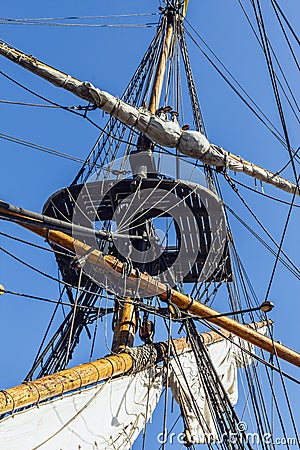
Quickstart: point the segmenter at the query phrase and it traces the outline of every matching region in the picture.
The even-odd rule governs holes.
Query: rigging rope
[[[276,256],[276,252],[250,227],[244,220],[240,218],[238,214],[237,214],[227,205],[224,207],[243,225],[258,241],[268,249],[270,253]],[[296,270],[295,270],[288,265],[286,261],[279,256],[278,260],[297,278],[300,279],[299,270],[297,267]]]
[[[276,101],[277,107],[281,122],[286,143],[287,149],[289,154],[297,188],[299,189],[299,184],[298,177],[293,156],[293,150],[290,143],[289,135],[285,118],[283,108],[273,65],[272,58],[270,51],[269,40],[267,36],[266,29],[264,23],[262,12],[259,0],[256,0],[256,5],[254,0],[250,0],[253,7],[256,19],[260,34],[266,61],[273,89],[274,94]]]
[[[45,101],[50,104],[60,108],[71,113],[81,117],[81,118],[85,119],[99,130],[106,134],[109,138],[110,137],[115,140],[121,142],[135,146],[138,146],[135,144],[112,135],[111,133],[106,131],[106,129],[101,127],[87,116],[88,115],[84,113],[82,114],[77,111],[64,106],[57,103],[41,95],[29,88],[24,85],[0,70],[0,74],[2,75],[18,86],[37,97]],[[89,105],[83,108],[85,109],[90,106]]]
[[[115,138],[112,135],[112,129],[111,127],[111,131],[106,135],[110,137],[111,138]],[[130,145],[132,144],[131,140],[129,139],[128,138],[127,144]],[[158,315],[154,310],[152,310],[153,314]],[[119,138],[119,142],[125,142],[127,141],[121,140]],[[95,167],[96,164],[94,163],[90,165],[94,167]],[[96,307],[93,307],[98,311],[100,310]],[[79,291],[86,292],[81,289]],[[78,288],[77,293],[78,295],[79,290]],[[76,306],[79,308],[81,305]],[[100,298],[98,294],[96,294],[99,298]],[[149,308],[147,309],[151,311],[151,309]],[[90,166],[89,163],[86,165]],[[72,306],[70,305],[69,305],[67,306]],[[67,285],[66,283],[65,286]],[[210,294],[211,295],[214,293]],[[58,107],[60,107],[59,105]],[[143,308],[142,306],[141,308]],[[294,156],[293,157],[294,159]],[[96,159],[95,160],[96,162]],[[279,253],[280,255],[280,252]],[[200,293],[199,294],[200,296]]]
[[[289,29],[299,46],[300,46],[300,41],[290,24],[287,18],[280,7],[277,1],[275,0],[271,0],[276,6],[276,7],[282,16],[287,25]]]
[[[240,194],[236,187],[232,182],[230,178],[230,177],[225,174],[225,178],[230,186],[242,202],[245,207],[265,233],[270,239],[277,248],[278,249],[280,247],[272,236],[268,231],[266,228],[258,218],[256,214],[254,213],[253,208],[250,207],[245,200]],[[282,249],[281,248],[280,252],[287,260],[290,263],[294,270],[300,272],[298,268]],[[292,206],[288,202],[289,207],[293,207],[294,205],[292,201]],[[229,209],[230,208],[226,205],[225,204],[225,208]],[[229,211],[232,212],[232,210]]]
[[[125,24],[127,23],[119,24],[94,24],[74,23],[70,24],[70,23],[38,22],[9,22],[0,20],[0,25],[20,25],[25,26],[23,25],[36,26],[42,26],[65,27],[79,27],[102,28],[157,28],[157,22],[150,23],[140,24]]]
[[[286,234],[290,219],[293,208],[293,206],[295,199],[296,193],[294,193],[287,216],[284,226],[282,234],[274,264],[271,275],[267,290],[265,297],[265,301],[268,299],[271,288],[274,278],[280,254]],[[298,183],[300,179],[300,174],[296,182]]]
[[[284,71],[281,65],[273,47],[269,41],[271,51],[277,64],[283,79],[285,82],[292,99],[299,113],[300,110],[296,99],[293,93]],[[253,33],[255,38],[257,41],[262,51],[263,51],[263,46],[259,37],[252,23],[248,14],[241,1],[242,0],[237,0]],[[299,122],[299,119],[290,99],[289,99],[287,94],[278,76],[276,74],[276,77],[281,88],[293,112],[295,117]]]
[[[0,20],[6,20],[10,22],[16,22],[37,21],[43,21],[68,20],[72,20],[87,19],[85,20],[98,19],[116,18],[127,17],[139,17],[156,16],[161,14],[159,13],[133,13],[131,14],[122,14],[100,15],[90,15],[76,16],[54,17],[42,17],[20,18],[2,18],[1,16]]]
[[[246,437],[245,431],[239,429],[238,425],[240,421],[234,409],[211,361],[207,351],[192,320],[186,323],[187,333],[191,342],[191,344],[199,370],[205,393],[213,409],[214,414],[216,418],[216,426],[220,435],[225,437],[225,444],[231,449],[231,444],[229,440],[230,433],[234,432],[234,433],[237,438],[235,443],[236,447],[244,450],[245,447],[252,448]]]
[[[279,372],[279,369],[274,365],[273,365],[264,359],[265,358],[260,357],[254,353],[251,352],[245,348],[241,346],[230,337],[226,336],[222,331],[222,330],[217,328],[211,323],[204,320],[203,324],[211,330],[217,333],[223,338],[229,341],[234,345],[238,347],[241,351],[255,359],[259,362],[277,372]],[[294,382],[300,385],[300,380],[285,372],[281,371],[284,376]],[[201,322],[201,319],[199,319],[199,322]]]
[[[218,67],[205,51],[201,47],[196,40],[189,31],[184,27],[187,34],[204,56],[224,80],[243,102],[264,125],[276,138],[283,146],[287,148],[287,144],[283,136],[275,126],[268,118],[254,100],[248,95],[246,91],[237,80],[229,71],[216,55],[207,45],[204,40],[203,41],[217,61],[221,66],[229,75],[236,84],[241,90],[245,94],[246,98],[242,95],[230,80],[225,75]],[[200,40],[202,41],[202,39],[198,32],[194,28],[188,21],[186,21],[191,28]],[[254,109],[256,108],[258,112]],[[251,102],[253,105],[252,107]]]
[[[267,325],[270,336],[272,340],[274,353],[276,361],[279,371],[280,378],[286,400],[287,405],[295,435],[298,443],[298,447],[300,447],[300,443],[299,436],[298,434],[294,416],[292,410],[291,405],[287,391],[285,381],[283,377],[283,375],[281,371],[281,367],[277,352],[275,348],[273,335],[272,328],[267,321]]]
[[[35,359],[34,360],[33,365],[35,365],[39,356],[40,352],[41,352],[44,345],[46,341],[46,339],[51,328],[56,314],[60,305],[62,305],[62,300],[66,287],[64,286],[60,293],[59,298],[56,304],[49,322],[45,331],[44,336],[36,353]],[[16,295],[20,295],[19,292],[18,294],[14,294]]]
[[[81,286],[82,276],[83,270],[84,269],[80,268],[79,273],[77,291],[76,289],[76,294],[74,306],[72,314],[72,320],[70,330],[69,337],[66,354],[65,363],[65,367],[66,367],[69,361],[70,349],[71,344],[73,335],[74,324],[77,310],[79,295],[79,289]]]
[[[300,66],[297,59],[293,49],[291,45],[288,37],[281,20],[279,16],[278,12],[275,6],[275,4],[273,0],[271,0],[272,5],[276,16],[279,23],[284,36],[293,58],[296,65],[298,69],[299,72],[300,70]]]
[[[59,108],[63,107],[64,109],[68,109],[81,110],[85,109],[85,107],[80,105],[78,106],[59,106],[43,104],[39,104],[24,102],[17,101],[13,101],[1,99],[0,102],[1,103],[13,105],[26,106],[33,107],[52,108]]]
[[[62,302],[60,299],[58,300],[51,299],[34,295],[12,291],[5,289],[1,289],[1,293],[22,297],[55,304],[56,306],[60,306],[60,305],[69,307],[70,308],[74,309],[74,304],[65,302]],[[100,317],[106,314],[106,312],[101,308],[94,306],[90,306],[82,305],[78,304],[76,308],[91,311],[93,311]],[[106,298],[106,296],[101,294],[97,294],[97,297],[101,298]],[[108,309],[109,313],[112,313],[112,309]],[[85,291],[81,289],[81,292],[87,292]]]
[[[1,139],[15,143],[23,146],[37,150],[41,152],[46,153],[65,159],[75,162],[83,164],[85,161],[81,158],[61,152],[61,151],[56,150],[37,144],[28,141],[12,136],[2,133],[0,133],[0,139]],[[96,167],[100,168],[101,166],[96,164],[95,167]]]
[[[275,201],[286,205],[290,205],[290,202],[286,201],[276,197],[270,195],[255,188],[253,188],[239,181],[235,178],[230,177],[232,181],[236,184],[241,186],[248,190],[257,194]],[[293,207],[296,208],[300,208],[300,205],[294,204]]]

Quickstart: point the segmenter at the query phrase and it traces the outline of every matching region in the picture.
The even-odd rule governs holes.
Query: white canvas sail
[[[185,416],[193,442],[193,443],[198,444],[215,441],[218,437],[213,409],[205,393],[198,366],[193,352],[189,352],[181,355],[171,361],[170,382],[170,386],[173,394],[176,400],[184,411]],[[253,358],[248,352],[254,353],[254,346],[234,336],[233,342],[224,339],[213,343],[208,346],[208,352],[211,360],[232,404],[235,405],[238,399],[238,386],[237,369],[249,365],[253,362]],[[263,334],[266,334],[266,327],[262,327],[259,331]]]
[[[51,450],[55,449],[66,450],[102,450],[111,449],[126,450],[130,448],[152,414],[160,398],[165,382],[165,373],[162,367],[155,366],[133,375],[129,375],[65,396],[18,413],[3,420],[0,425],[0,450],[31,450],[36,449]],[[169,385],[176,400],[183,408],[194,443],[205,443],[208,439],[212,441],[218,438],[214,414],[205,393],[193,351],[188,351],[171,360],[169,371]],[[207,345],[208,352],[212,362],[232,404],[236,404],[238,397],[237,369],[251,364],[254,358],[242,349],[254,353],[254,346],[234,336],[233,342],[223,339]],[[265,335],[266,326],[258,330]]]
[[[136,374],[122,377],[88,389],[65,396],[18,413],[3,420],[0,427],[0,450],[31,450],[35,449],[52,450],[96,450],[115,449],[122,450],[129,449],[140,432],[144,428],[146,421],[150,419],[160,397],[163,384],[162,369],[154,367]]]

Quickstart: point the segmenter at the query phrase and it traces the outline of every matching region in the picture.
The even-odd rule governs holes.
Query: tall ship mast
[[[3,29],[43,30],[48,36],[59,29],[48,54],[38,42],[30,49],[30,33],[25,45],[7,31],[0,45],[4,91],[0,106],[21,116],[4,116],[4,125],[15,124],[14,132],[0,135],[5,147],[15,143],[40,152],[40,162],[15,160],[16,176],[10,173],[0,205],[3,270],[0,287],[6,355],[3,359],[3,388],[0,394],[0,448],[4,450],[25,449],[130,449],[200,447],[227,449],[295,447],[300,443],[297,429],[300,355],[295,335],[297,303],[291,296],[300,277],[297,261],[297,218],[299,214],[299,161],[296,128],[299,124],[297,94],[293,91],[295,68],[299,68],[296,49],[299,40],[283,8],[276,0],[262,6],[259,0],[237,3],[231,14],[240,14],[254,38],[274,102],[272,115],[263,109],[263,92],[253,98],[202,36],[204,30],[221,35],[221,30],[203,23],[209,19],[209,6],[187,1],[154,2],[155,12],[128,12],[129,4],[118,14],[106,7],[97,15],[65,15],[0,19]],[[61,36],[79,29],[111,34],[100,45],[85,39],[83,55]],[[288,53],[287,70],[283,70],[281,52],[274,43],[272,19]],[[53,149],[51,142],[77,144],[81,147],[77,154]],[[244,128],[233,120],[236,98],[248,123]],[[125,89],[124,73],[137,62],[137,48],[142,54]],[[225,82],[226,95],[220,100],[215,76]],[[273,145],[280,157],[270,157],[269,141]],[[128,54],[124,59],[121,40],[111,38],[123,38]],[[47,170],[45,155],[56,160]],[[225,101],[229,91],[236,95],[230,104]],[[38,205],[39,190],[48,193]],[[53,190],[44,188],[49,174]],[[254,48],[245,46],[246,61]],[[225,133],[221,115],[231,129]],[[146,32],[149,43],[136,34]],[[40,134],[39,145],[30,137]],[[204,62],[214,71],[205,73]],[[254,69],[251,74],[251,83],[257,76]],[[258,77],[257,91],[263,88]],[[37,176],[30,180],[31,169]],[[54,43],[61,44],[58,52]],[[90,148],[86,151],[88,135]]]

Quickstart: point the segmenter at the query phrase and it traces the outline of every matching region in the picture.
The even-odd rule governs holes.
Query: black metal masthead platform
[[[133,267],[154,276],[166,273],[162,280],[173,286],[179,281],[185,283],[194,283],[198,281],[230,281],[232,277],[226,238],[225,221],[219,199],[208,189],[189,182],[167,178],[152,178],[130,178],[119,180],[107,180],[75,185],[63,189],[50,196],[43,209],[45,215],[96,229],[102,228],[131,236],[129,240],[97,241],[98,248],[105,254],[110,254],[123,261],[130,257]],[[57,260],[64,280],[76,286],[78,274],[71,266],[72,257],[57,255]],[[144,237],[144,256],[139,243],[138,249],[134,237],[141,235],[141,229]],[[88,237],[80,238],[89,245],[93,244]]]

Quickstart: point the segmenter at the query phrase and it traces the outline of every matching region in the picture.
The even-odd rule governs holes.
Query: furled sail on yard
[[[131,126],[146,136],[154,142],[167,147],[176,148],[182,153],[199,160],[206,164],[218,167],[224,167],[234,171],[241,172],[293,194],[299,195],[299,187],[292,182],[257,165],[227,151],[218,146],[211,144],[201,132],[193,130],[183,130],[176,121],[167,120],[150,113],[146,108],[137,108],[104,91],[97,88],[89,82],[83,82],[41,62],[34,58],[10,46],[4,42],[0,42],[0,54],[15,62],[57,86],[61,87],[88,101],[109,114],[115,117],[125,124]]]
[[[0,438],[1,450],[53,449],[58,448],[62,450],[74,448],[85,450],[95,449],[100,450],[111,449],[128,450],[151,418],[165,385],[170,386],[172,393],[184,412],[193,442],[204,443],[209,435],[210,439],[217,439],[216,419],[210,401],[205,392],[204,385],[194,353],[190,349],[171,360],[168,370],[161,366],[156,365],[137,373],[110,380],[87,389],[76,391],[48,402],[37,405],[8,417],[1,423]],[[238,397],[237,369],[251,364],[253,360],[252,356],[244,352],[245,349],[253,355],[254,347],[246,342],[233,337],[232,342],[222,338],[206,346],[212,363],[232,404],[236,404]],[[258,329],[261,334],[266,334],[266,325]]]
[[[190,35],[184,24],[189,0],[160,2],[160,17],[155,35],[121,98],[99,89],[95,84],[72,77],[0,40],[0,54],[42,78],[86,101],[88,105],[66,107],[42,96],[1,71],[8,80],[43,99],[49,106],[75,113],[102,131],[85,160],[69,157],[84,164],[71,183],[48,197],[41,214],[0,201],[0,219],[13,222],[45,239],[50,249],[6,233],[0,236],[55,253],[60,277],[47,274],[0,246],[7,256],[59,283],[59,300],[42,296],[16,291],[14,279],[12,288],[0,286],[0,292],[56,304],[55,309],[33,363],[22,384],[0,391],[0,450],[118,450],[155,448],[158,441],[164,450],[170,436],[183,431],[181,444],[194,448],[198,444],[206,444],[210,450],[253,450],[247,431],[260,437],[263,448],[273,450],[278,428],[288,438],[289,427],[300,444],[285,384],[285,377],[299,384],[299,380],[282,370],[286,361],[300,368],[300,353],[282,344],[273,333],[272,322],[267,315],[274,306],[269,295],[275,272],[279,262],[300,280],[300,271],[283,248],[291,214],[297,211],[296,196],[300,194],[296,165],[300,161],[296,144],[289,141],[272,67],[272,56],[266,58],[284,132],[283,136],[256,104],[254,108],[262,114],[261,120],[288,151],[290,158],[283,168],[266,160],[260,163],[274,172],[268,170],[247,160],[211,143],[225,140],[215,137],[208,138],[189,58],[185,35]],[[242,220],[228,205],[219,182],[222,176],[276,247],[271,246],[244,221],[243,225],[276,257],[265,296],[257,294],[237,249],[226,209]],[[275,240],[239,192],[227,170],[244,173],[293,195],[289,202],[270,196],[273,201],[289,205],[289,212],[280,243]],[[85,331],[91,342],[90,353],[80,359],[88,362],[71,367],[70,363]],[[254,275],[259,274],[260,266],[267,273],[266,262],[245,239],[246,257],[255,256]],[[263,46],[269,47],[269,37],[263,38],[263,19],[258,17],[259,0],[252,1]],[[110,116],[104,128],[88,116],[92,113],[99,116],[99,108]],[[287,410],[279,406],[276,388],[279,381],[285,395]],[[29,23],[34,19],[0,19],[12,24]],[[0,133],[7,140],[37,147],[31,143]],[[8,100],[0,100],[6,104],[42,106]],[[256,134],[251,147],[262,146],[262,140]],[[286,168],[292,170],[293,178],[285,179],[282,175]],[[86,56],[98,53],[91,45],[85,48]],[[170,409],[179,415],[171,427]],[[230,130],[239,130],[239,125],[232,119]],[[144,344],[134,347],[136,333]],[[248,148],[243,139],[236,148]],[[95,360],[95,356],[108,351],[108,355]],[[268,393],[271,401],[269,407],[264,403]],[[235,144],[225,143],[226,149],[233,149]],[[272,436],[272,441],[264,442],[263,436]],[[177,331],[185,337],[172,338]],[[58,128],[55,136],[60,138],[62,129]],[[200,334],[199,327],[211,330]],[[57,156],[68,156],[51,150]],[[214,128],[219,126],[214,116]],[[263,351],[270,353],[269,361]]]

